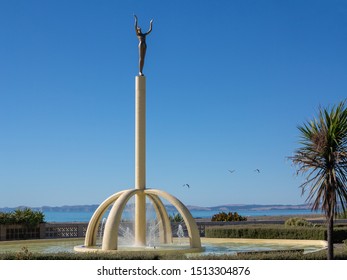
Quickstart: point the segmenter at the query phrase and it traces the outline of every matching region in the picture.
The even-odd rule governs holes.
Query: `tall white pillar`
[[[146,78],[143,76],[136,76],[135,91],[136,96],[135,105],[135,189],[145,189],[146,185]]]
[[[135,143],[135,188],[141,190],[145,190],[146,186],[146,78],[143,76],[136,76],[135,81]],[[146,200],[144,192],[141,191],[136,194],[135,199],[135,226],[134,230],[135,234],[135,245],[140,246],[146,246]]]

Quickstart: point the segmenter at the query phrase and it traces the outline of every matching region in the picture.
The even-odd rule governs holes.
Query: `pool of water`
[[[204,248],[204,252],[198,254],[235,254],[238,252],[261,251],[278,250],[289,250],[304,249],[304,253],[308,253],[320,250],[326,247],[325,241],[305,240],[283,240],[237,239],[201,238],[202,244]],[[20,252],[24,246],[31,252],[47,253],[70,252],[75,252],[73,247],[81,245],[84,243],[84,239],[63,239],[41,240],[19,241],[6,241],[0,242],[0,253],[9,252]],[[183,240],[179,241],[175,240],[175,244],[180,243],[179,246],[183,246],[187,243]]]

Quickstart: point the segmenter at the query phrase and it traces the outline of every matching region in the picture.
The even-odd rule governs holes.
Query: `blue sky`
[[[0,207],[24,205],[30,206],[88,204],[98,204],[115,192],[134,187],[134,81],[138,71],[138,41],[135,35],[133,13],[137,14],[140,26],[145,32],[154,18],[153,31],[147,38],[148,47],[144,72],[147,78],[147,187],[163,189],[181,199],[185,204],[205,206],[251,203],[268,204],[297,204],[306,202],[298,187],[304,178],[295,177],[295,170],[288,158],[298,146],[299,135],[297,126],[316,115],[318,107],[336,104],[347,97],[347,2],[335,0],[323,1],[311,0],[223,0],[133,1],[0,0],[0,186],[1,190]],[[187,182],[192,188],[183,187]]]

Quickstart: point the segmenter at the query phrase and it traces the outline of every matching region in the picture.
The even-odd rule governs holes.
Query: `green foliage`
[[[221,212],[212,216],[211,221],[221,221],[225,222],[234,221],[246,221],[247,219],[247,218],[240,215],[236,212],[232,213],[233,212],[229,212],[228,214],[225,212]]]
[[[347,167],[346,163],[347,159],[347,108],[345,102],[341,102],[337,105],[330,109],[326,109],[320,108],[318,117],[299,126],[301,140],[300,142],[301,146],[295,152],[291,159],[298,168],[296,173],[308,176],[305,181],[301,186],[303,192],[308,189],[308,196],[307,200],[312,203],[312,209],[316,210],[321,209],[324,211],[327,217],[332,217],[339,213],[341,209],[345,210],[347,206]]]
[[[0,212],[0,225],[2,224],[6,225],[4,224],[13,224],[14,222],[12,218],[10,213],[8,213]]]
[[[34,227],[38,225],[39,224],[44,222],[44,214],[40,211],[34,211],[29,208],[25,208],[23,209],[16,209],[15,211],[11,212],[0,212],[0,224],[6,225],[11,224],[21,224],[25,225],[29,227]]]
[[[235,226],[230,227],[228,226],[214,227],[210,227],[206,229],[206,237],[213,238],[241,238],[264,239],[296,239],[319,240],[327,240],[327,232],[326,228],[320,227],[285,227],[282,225],[270,225],[268,226],[250,225],[241,227]],[[334,243],[340,243],[347,238],[347,227],[343,227],[339,228],[334,228]]]
[[[312,227],[316,226],[314,224],[310,222],[305,219],[297,217],[293,217],[295,218],[290,218],[285,221],[285,226],[288,227],[294,227],[292,226],[301,227]]]
[[[269,251],[262,251],[245,254],[200,254],[191,254],[187,255],[183,254],[155,254],[147,252],[143,253],[116,254],[102,253],[32,253],[25,248],[20,252],[14,252],[0,253],[0,260],[80,260],[322,260],[326,259],[326,250],[322,250],[317,252],[306,254],[302,254],[301,250]],[[347,250],[344,248],[336,248],[335,259],[343,260],[347,260]]]
[[[170,214],[169,217],[170,222],[182,222],[184,221],[183,218],[180,213],[176,213],[175,215],[174,212],[171,216]]]
[[[113,253],[73,253],[69,252],[49,253],[44,253],[30,252],[25,246],[18,252],[10,252],[0,253],[0,260],[149,260],[172,259],[179,259],[183,257],[181,255],[169,254],[160,254],[153,252],[139,252],[135,253],[131,252],[118,254],[117,252]]]
[[[327,259],[333,259],[333,219],[339,213],[346,210],[347,206],[347,113],[346,100],[331,108],[320,108],[318,117],[299,126],[301,140],[300,142],[301,146],[295,152],[291,159],[298,168],[296,174],[306,175],[306,180],[301,186],[302,190],[302,194],[308,190],[308,194],[307,201],[311,203],[313,210],[321,209],[325,214],[327,220],[328,236],[328,250]]]
[[[267,251],[258,251],[246,253],[230,254],[177,254],[173,253],[165,254],[161,254],[154,252],[140,252],[136,253],[132,252],[112,253],[113,254],[100,252],[96,253],[71,253],[67,252],[53,253],[40,253],[30,252],[27,247],[23,247],[19,252],[0,252],[0,260],[322,260],[326,259],[326,250],[323,250],[307,254],[303,254],[302,250],[289,250]],[[344,240],[345,246],[340,246],[335,249],[335,259],[343,260],[347,260],[347,240]]]

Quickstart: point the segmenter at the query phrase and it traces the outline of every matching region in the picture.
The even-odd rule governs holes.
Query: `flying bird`
[[[234,170],[227,170],[231,173],[234,173],[236,171]]]
[[[259,169],[255,169],[254,171],[260,173],[260,170]]]
[[[184,184],[183,187],[185,187],[186,185],[186,187],[190,188],[190,185],[188,184]]]

